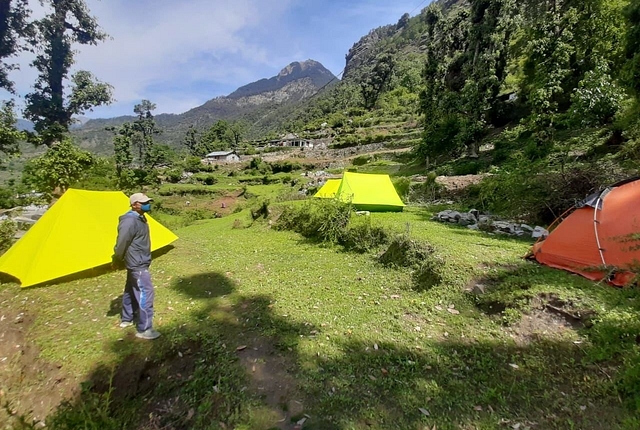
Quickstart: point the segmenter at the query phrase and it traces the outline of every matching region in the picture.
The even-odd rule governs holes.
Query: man
[[[127,278],[123,295],[120,327],[125,328],[133,325],[135,313],[138,317],[136,337],[143,339],[150,340],[158,338],[161,334],[152,328],[154,290],[149,271],[151,260],[150,233],[145,213],[150,211],[152,199],[141,193],[136,193],[130,196],[131,211],[119,217],[118,235],[113,258],[115,264],[125,264],[127,271]]]

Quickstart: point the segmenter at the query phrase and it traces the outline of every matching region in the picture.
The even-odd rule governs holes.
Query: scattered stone
[[[495,219],[495,217],[485,214],[480,214],[477,209],[472,209],[467,213],[462,213],[452,210],[445,210],[433,215],[432,220],[448,223],[457,224],[461,226],[465,226],[470,229],[484,231],[490,234],[498,234],[521,237],[530,236],[535,239],[541,237],[545,237],[550,233],[542,227],[537,227],[533,228],[526,224]]]

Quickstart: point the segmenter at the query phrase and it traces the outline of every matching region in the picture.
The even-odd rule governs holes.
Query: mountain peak
[[[269,91],[276,91],[292,81],[300,80],[308,78],[312,81],[313,85],[319,88],[325,85],[336,77],[319,62],[310,59],[302,62],[294,61],[280,71],[278,75],[268,79],[262,79],[239,88],[227,97],[234,99],[260,94]]]
[[[294,74],[314,69],[317,69],[322,71],[326,70],[322,64],[314,60],[309,59],[305,61],[301,62],[296,61],[291,63],[280,71],[277,77],[283,77]]]

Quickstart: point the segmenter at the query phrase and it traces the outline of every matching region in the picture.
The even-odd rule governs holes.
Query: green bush
[[[388,230],[381,226],[376,226],[372,225],[370,216],[357,216],[351,220],[339,242],[346,250],[361,253],[372,251],[385,244],[388,243],[390,234]]]
[[[197,173],[192,176],[192,180],[198,181],[199,182],[205,185],[214,185],[218,181],[216,177],[214,175],[205,173]]]
[[[305,237],[323,242],[327,242],[337,244],[343,236],[349,223],[351,215],[351,205],[337,201],[324,199],[316,199],[309,202],[302,206],[287,206],[276,222],[275,228],[281,230],[291,230],[301,234]]]
[[[289,173],[293,171],[302,169],[302,165],[297,162],[292,162],[288,160],[284,161],[266,163],[271,166],[271,170],[274,174],[282,172],[285,173]]]
[[[431,244],[411,239],[408,235],[398,235],[392,239],[390,244],[383,254],[380,255],[379,262],[388,267],[401,267],[418,268],[436,251]]]
[[[201,159],[198,157],[188,157],[184,163],[184,167],[187,172],[197,173],[202,171],[209,172],[213,171],[213,167],[210,165],[202,163]]]
[[[15,197],[15,193],[12,189],[0,186],[0,208],[12,208],[18,205],[18,203]]]
[[[17,227],[16,223],[10,220],[5,220],[0,222],[0,255],[4,254],[12,245],[14,241],[14,237],[17,231]]]
[[[250,209],[252,219],[255,221],[262,217],[264,219],[268,218],[271,212],[269,208],[269,204],[270,204],[269,200],[264,199],[259,201],[257,205]]]
[[[367,252],[387,243],[390,234],[384,227],[372,225],[370,217],[361,217],[352,215],[352,206],[348,204],[332,200],[317,199],[306,203],[304,206],[287,206],[276,222],[275,228],[279,230],[290,230],[295,231],[310,239],[340,245],[346,250],[362,253]]]
[[[465,161],[457,164],[453,166],[453,175],[475,175],[481,172],[484,167],[481,162],[477,161],[473,161],[465,160]]]
[[[178,183],[182,178],[182,170],[177,168],[173,168],[175,169],[170,169],[165,172],[165,175],[168,182],[173,183]]]
[[[198,220],[214,218],[217,216],[216,212],[209,210],[201,208],[186,210],[183,212],[183,216],[186,223],[189,224],[193,222]]]
[[[431,202],[441,198],[444,190],[444,187],[435,181],[437,174],[434,172],[428,172],[425,182],[411,184],[408,193],[408,200],[415,202]]]
[[[411,186],[411,182],[409,178],[404,177],[400,177],[393,180],[393,184],[396,191],[402,200],[406,202],[407,197]]]
[[[477,186],[469,187],[466,191],[468,205],[499,215],[531,222],[548,224],[588,195],[599,190],[603,187],[624,178],[624,174],[614,166],[593,164],[577,165],[562,172],[541,173],[545,169],[535,163],[526,162],[512,170],[504,171],[486,178]]]
[[[379,258],[379,262],[388,267],[405,267],[413,270],[412,276],[413,288],[418,291],[425,291],[441,283],[443,278],[445,263],[444,259],[440,255],[436,253],[435,248],[429,243],[412,239],[407,235],[403,234],[395,236],[385,251]]]
[[[272,173],[272,168],[270,164],[264,161],[263,161],[261,157],[253,157],[249,164],[245,169],[250,170],[252,175],[258,175],[262,174],[266,175]]]
[[[357,157],[356,157],[352,160],[352,164],[355,166],[362,166],[367,164],[372,160],[371,156],[367,155],[361,155]]]
[[[182,196],[187,195],[216,195],[220,193],[220,191],[215,189],[210,188],[204,185],[197,185],[164,185],[159,188],[158,194],[162,196],[178,195]]]

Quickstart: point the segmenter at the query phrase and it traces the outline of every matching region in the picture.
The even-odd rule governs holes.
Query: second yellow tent
[[[389,176],[385,174],[368,174],[349,172],[345,172],[342,179],[330,179],[318,192],[314,197],[322,197],[327,198],[334,197],[341,201],[353,204],[356,209],[374,211],[402,211],[405,206],[398,194]]]

